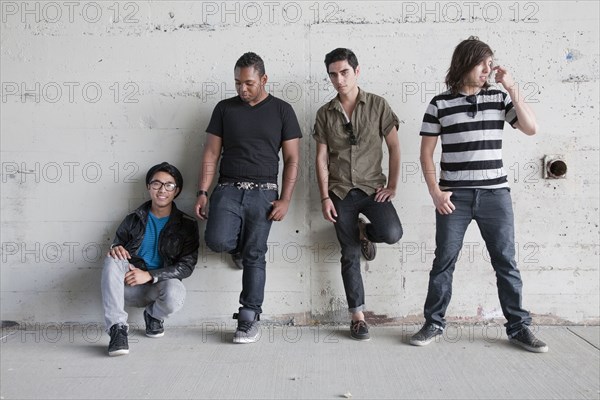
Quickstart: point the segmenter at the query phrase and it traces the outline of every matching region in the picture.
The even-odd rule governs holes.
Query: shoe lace
[[[238,327],[237,329],[246,333],[251,329],[253,325],[253,321],[238,321]]]
[[[365,321],[361,321],[363,320],[357,322],[353,324],[352,325],[352,330],[357,333],[360,331],[361,327],[366,327],[366,325]]]
[[[117,328],[115,329],[115,333],[112,338],[111,343],[114,345],[119,346],[127,344],[127,333],[126,328],[122,327],[124,328]]]

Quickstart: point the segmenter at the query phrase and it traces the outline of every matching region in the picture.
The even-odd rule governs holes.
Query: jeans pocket
[[[259,197],[263,199],[268,205],[270,207],[272,207],[272,202],[278,199],[278,192],[275,190],[259,190]]]

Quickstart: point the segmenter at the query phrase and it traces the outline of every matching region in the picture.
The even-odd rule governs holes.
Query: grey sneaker
[[[253,343],[259,340],[260,334],[258,323],[260,319],[260,314],[256,313],[252,310],[243,308],[239,308],[239,313],[233,313],[233,318],[238,320],[238,325],[233,338],[233,343]]]
[[[109,332],[110,336],[110,340],[108,348],[108,356],[114,356],[125,355],[129,353],[128,338],[128,326],[119,324],[115,324],[111,326]]]
[[[539,353],[543,353],[548,352],[548,346],[542,341],[536,338],[534,334],[530,330],[528,327],[523,327],[522,329],[509,339],[510,343],[514,344],[523,348],[531,352]]]
[[[435,337],[440,335],[443,333],[442,329],[430,323],[425,323],[421,329],[416,334],[412,336],[409,342],[411,345],[418,346],[424,346],[428,345],[432,341],[433,341]]]
[[[366,234],[366,223],[364,219],[360,218],[358,220],[359,231],[360,233],[360,238],[361,252],[363,256],[367,261],[371,261],[375,259],[376,255],[376,245],[372,242],[367,239]]]
[[[234,264],[238,269],[243,270],[243,262],[241,253],[233,253],[232,255],[231,253],[232,260]]]
[[[358,321],[351,321],[350,333],[352,338],[356,340],[365,341],[370,340],[370,337],[367,323],[363,320]]]

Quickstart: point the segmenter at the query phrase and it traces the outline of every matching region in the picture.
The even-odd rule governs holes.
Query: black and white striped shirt
[[[476,95],[453,94],[449,91],[443,92],[432,99],[425,113],[420,134],[422,136],[441,136],[442,146],[440,188],[483,188],[490,189],[508,187],[507,174],[503,167],[502,154],[502,140],[504,121],[513,126],[517,121],[516,111],[508,94],[496,89],[482,90]]]

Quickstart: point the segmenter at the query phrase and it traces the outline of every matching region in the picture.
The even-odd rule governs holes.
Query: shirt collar
[[[329,105],[328,110],[336,110],[343,113],[343,109],[339,100],[339,94],[338,94],[330,101]],[[359,92],[357,98],[357,103],[366,103],[366,96],[365,92],[360,89],[360,87],[358,87]]]

